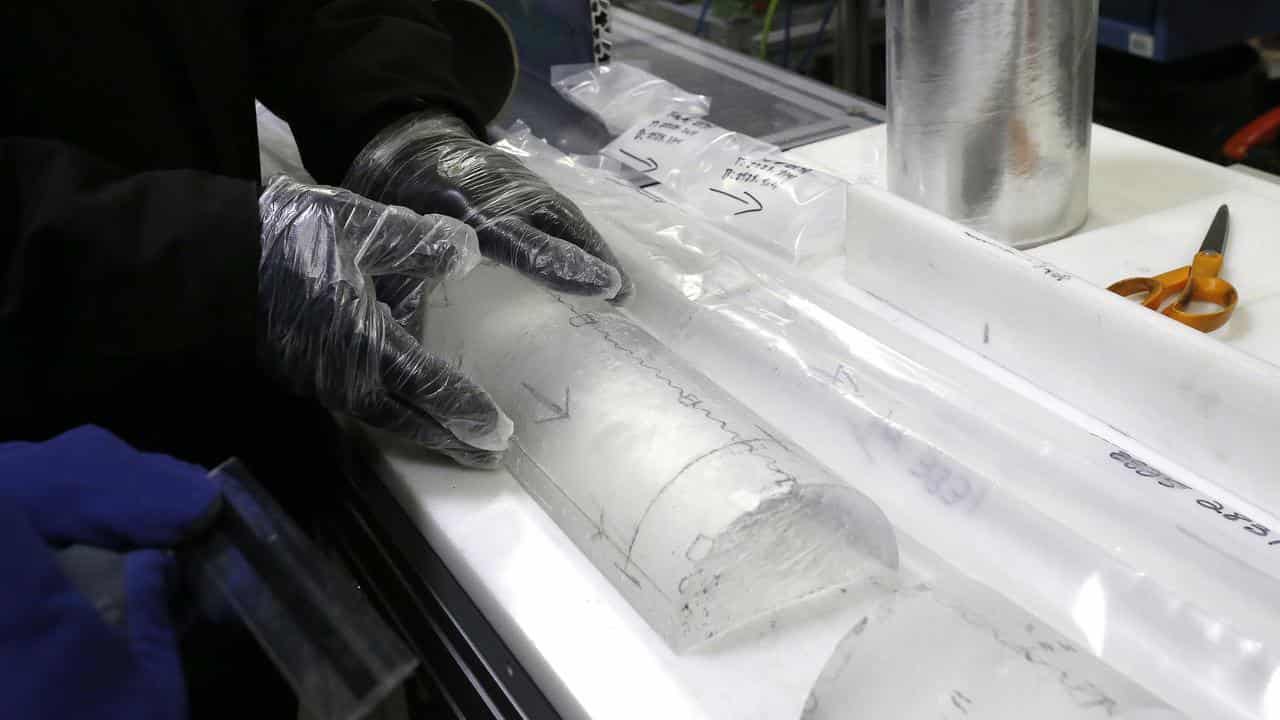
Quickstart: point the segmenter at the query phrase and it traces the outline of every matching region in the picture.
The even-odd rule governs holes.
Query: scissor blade
[[[1220,254],[1224,253],[1229,227],[1229,207],[1225,204],[1219,208],[1199,252],[1208,252]]]

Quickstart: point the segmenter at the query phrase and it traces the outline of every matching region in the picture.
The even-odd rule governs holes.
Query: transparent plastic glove
[[[275,176],[259,199],[263,243],[259,272],[260,350],[268,370],[294,391],[354,417],[473,466],[495,467],[511,435],[512,425],[485,390],[424,349],[406,326],[429,283],[467,273],[480,259],[475,234],[467,225],[439,215],[420,216],[402,207],[385,206],[345,190],[303,184],[283,176]]]
[[[423,213],[442,213],[462,220],[477,229],[482,254],[564,293],[625,300],[633,289],[615,256],[576,205],[510,155],[496,150],[474,137],[464,122],[448,113],[423,112],[393,124],[368,144],[352,165],[343,184],[354,191],[386,203],[401,205]]]

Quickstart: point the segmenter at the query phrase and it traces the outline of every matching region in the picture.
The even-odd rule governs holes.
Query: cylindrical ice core
[[[1082,225],[1088,212],[1088,179],[1098,0],[890,0],[887,6],[888,38],[888,184],[892,192],[1016,247],[1028,247],[1062,237]]]
[[[456,360],[461,369],[485,387],[517,427],[504,464],[630,603],[677,650],[687,649],[810,597],[854,584],[898,567],[897,545],[893,530],[877,505],[833,474],[640,327],[602,301],[556,295],[497,265],[483,264],[466,277],[441,286],[429,300],[424,345],[438,355]]]

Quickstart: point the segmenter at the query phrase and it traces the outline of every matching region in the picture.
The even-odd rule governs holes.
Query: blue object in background
[[[1276,0],[1219,0],[1213,3],[1202,0],[1101,0],[1098,45],[1163,62],[1173,61],[1242,42],[1252,37],[1280,31],[1280,3]]]
[[[208,524],[219,507],[219,487],[199,468],[165,456],[140,453],[100,428],[81,427],[44,443],[0,443],[0,602],[0,706],[5,717],[26,718],[181,719],[187,715],[184,681],[168,604],[176,577],[172,555],[164,551]],[[125,551],[123,628],[111,626],[61,569],[53,548],[73,543]]]

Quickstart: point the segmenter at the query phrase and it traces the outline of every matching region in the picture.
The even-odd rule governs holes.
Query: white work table
[[[1240,290],[1241,302],[1231,322],[1213,337],[1254,356],[1280,366],[1280,273],[1275,272],[1280,255],[1280,243],[1262,241],[1280,229],[1280,185],[1275,177],[1255,170],[1220,167],[1101,126],[1094,126],[1090,182],[1090,210],[1085,225],[1070,236],[1026,251],[1102,288],[1127,276],[1158,274],[1188,264],[1220,203],[1231,205],[1231,230],[1222,273]],[[792,150],[794,156],[844,176],[884,186],[885,129],[882,125]]]
[[[508,473],[463,470],[382,438],[377,441],[383,460],[380,473],[423,534],[558,711],[567,718],[731,718],[736,720],[798,718],[812,685],[837,643],[865,612],[855,603],[804,608],[767,626],[747,629],[697,652],[676,656]],[[1033,253],[1100,285],[1127,275],[1170,269],[1188,261],[1218,202],[1229,201],[1251,227],[1280,227],[1280,189],[1233,171],[1204,164],[1106,130],[1095,135],[1090,221],[1075,237],[1036,249]],[[1274,363],[1280,355],[1274,332],[1259,332],[1275,314],[1263,306],[1280,296],[1280,280],[1268,259],[1274,249],[1228,249],[1227,274],[1245,294],[1241,310],[1252,332],[1221,331],[1221,339]],[[847,175],[877,181],[868,160],[883,156],[883,128],[872,128],[794,151],[795,155]],[[1125,223],[1140,218],[1153,218],[1135,242],[1169,245],[1140,256],[1103,252],[1121,234],[1137,232]],[[838,271],[818,273],[838,283]]]
[[[826,607],[802,606],[771,624],[745,629],[697,652],[676,656],[508,472],[465,470],[389,439],[375,438],[377,471],[421,533],[556,710],[565,718],[798,719],[811,687],[837,644],[865,613],[852,598]],[[1258,241],[1280,227],[1280,187],[1246,174],[1201,162],[1101,128],[1095,133],[1090,220],[1078,235],[1031,251],[1098,286],[1137,272],[1163,271],[1187,262],[1219,201],[1233,204],[1233,244],[1229,244],[1225,274],[1241,291],[1240,317],[1214,336],[1248,353],[1280,365],[1279,320],[1273,244]],[[883,128],[870,128],[792,151],[801,160],[856,178],[882,184]],[[286,126],[265,114],[259,118],[265,170],[283,169],[304,176]],[[813,272],[816,283],[841,283],[843,259],[831,259]],[[1112,430],[1099,423],[1089,431],[1105,439]],[[753,408],[767,419],[770,408]],[[1123,244],[1127,252],[1107,251]]]
[[[838,643],[863,614],[856,605],[813,607],[793,618],[782,617],[771,625],[745,630],[705,650],[677,657],[510,475],[503,470],[489,472],[461,469],[384,439],[382,474],[424,535],[558,711],[566,718],[734,718],[742,720],[798,717],[813,682]]]

